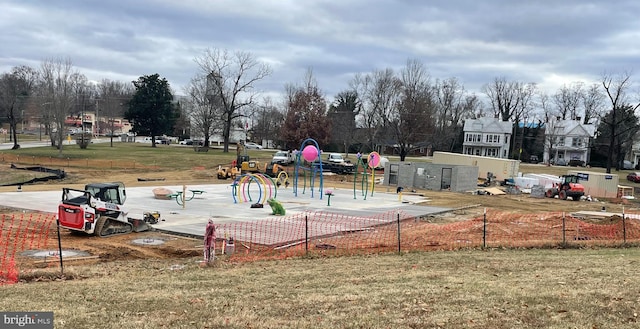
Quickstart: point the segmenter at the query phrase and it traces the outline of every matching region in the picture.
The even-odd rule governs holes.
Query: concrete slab
[[[376,215],[389,212],[400,211],[403,217],[420,217],[451,210],[447,208],[425,206],[425,198],[418,195],[404,195],[401,200],[396,193],[381,192],[375,191],[364,199],[361,191],[356,191],[355,196],[353,189],[340,189],[332,188],[334,194],[328,206],[326,194],[321,196],[317,190],[312,194],[308,187],[304,192],[298,188],[298,196],[295,196],[291,187],[277,190],[277,198],[286,210],[286,216],[272,216],[270,206],[266,203],[263,208],[250,208],[251,204],[257,202],[259,197],[266,199],[269,195],[269,191],[261,191],[257,184],[250,186],[240,198],[234,203],[231,186],[224,184],[212,184],[208,185],[187,185],[187,190],[200,190],[204,192],[181,206],[174,199],[168,200],[155,199],[152,190],[157,187],[163,187],[176,191],[182,191],[183,186],[162,186],[128,187],[125,206],[129,211],[128,217],[141,218],[144,211],[160,211],[162,221],[152,226],[156,229],[186,235],[203,236],[206,223],[209,218],[224,227],[229,227],[233,222],[245,227],[244,231],[235,231],[237,241],[262,235],[261,242],[254,239],[253,243],[280,244],[289,241],[292,237],[280,238],[258,234],[261,228],[257,223],[264,220],[277,219],[276,223],[284,229],[288,226],[299,225],[305,214],[309,216],[320,213],[333,214],[340,219],[313,232],[310,236],[321,236],[333,234],[346,227],[340,221],[357,220],[359,226],[355,229],[380,225]],[[0,205],[10,207],[56,213],[58,204],[61,198],[61,191],[31,192],[30,191],[0,193]],[[271,191],[272,197],[276,191]]]

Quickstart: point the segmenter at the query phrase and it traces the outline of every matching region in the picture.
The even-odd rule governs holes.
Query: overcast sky
[[[248,52],[271,65],[274,74],[257,85],[258,90],[275,95],[283,93],[285,83],[301,83],[307,69],[312,68],[320,87],[330,101],[337,92],[347,88],[354,74],[387,68],[401,69],[409,58],[424,62],[434,80],[457,77],[469,91],[479,93],[482,86],[497,77],[537,83],[540,88],[552,92],[564,84],[580,81],[587,83],[597,82],[603,73],[633,72],[634,81],[640,81],[640,0],[528,0],[447,0],[443,1],[401,0],[209,0],[0,0],[0,73],[18,65],[29,65],[37,69],[43,59],[69,57],[76,68],[91,80],[109,79],[131,81],[142,75],[157,73],[168,79],[173,89],[182,95],[184,85],[198,72],[193,59],[207,48],[214,48]]]

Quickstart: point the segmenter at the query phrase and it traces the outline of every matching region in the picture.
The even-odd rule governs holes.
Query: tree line
[[[499,76],[484,85],[478,94],[466,90],[463,83],[455,77],[437,78],[431,76],[426,65],[418,59],[409,59],[400,70],[386,68],[356,74],[348,81],[348,87],[341,91],[329,102],[310,69],[305,74],[300,84],[284,83],[283,98],[277,101],[263,95],[258,88],[260,81],[272,75],[272,68],[248,52],[208,49],[194,58],[197,69],[178,101],[167,80],[158,74],[144,75],[132,82],[103,80],[98,83],[90,83],[85,75],[75,70],[69,59],[45,59],[37,69],[18,65],[0,76],[0,111],[4,122],[8,123],[14,148],[18,148],[17,123],[24,119],[26,109],[30,109],[43,127],[53,146],[62,150],[66,118],[87,111],[98,111],[107,122],[103,128],[113,136],[113,118],[122,117],[130,121],[134,132],[152,136],[170,134],[203,138],[206,147],[211,136],[218,134],[223,138],[225,152],[229,151],[232,130],[243,129],[253,141],[271,140],[281,148],[295,149],[302,140],[311,137],[332,149],[347,153],[391,149],[403,159],[417,149],[424,149],[460,152],[462,148],[464,120],[489,116],[513,123],[511,158],[520,159],[523,149],[533,153],[539,150],[531,139],[531,127],[525,124],[535,123],[535,128],[553,131],[553,125],[562,120],[574,120],[597,126],[596,137],[591,148],[605,160],[608,172],[630,153],[635,138],[639,130],[636,112],[640,104],[632,91],[632,75],[627,72],[616,74],[603,74],[599,83],[569,82],[551,94],[538,88],[536,83],[509,80]],[[551,143],[551,133],[543,143]]]

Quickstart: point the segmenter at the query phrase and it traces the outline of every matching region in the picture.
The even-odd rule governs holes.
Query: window
[[[552,144],[558,146],[564,146],[565,142],[565,137],[563,136],[554,136],[552,139]]]
[[[467,133],[465,139],[466,142],[471,142],[473,143],[482,142],[482,134]]]
[[[572,146],[575,147],[583,147],[583,139],[579,137],[575,137],[573,138],[572,139]]]
[[[496,134],[488,134],[490,135],[486,135],[485,141],[488,143],[493,143],[497,144],[500,143],[500,135]]]
[[[485,156],[493,157],[497,157],[498,153],[498,149],[494,148],[487,148],[489,149],[485,149]]]

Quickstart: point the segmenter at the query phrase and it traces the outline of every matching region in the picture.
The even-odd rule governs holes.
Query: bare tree
[[[356,136],[356,117],[360,108],[359,98],[356,92],[351,90],[347,90],[341,92],[336,95],[334,103],[330,105],[328,115],[332,123],[332,140],[340,143],[343,147],[344,153],[348,155],[349,151],[349,147],[353,144]]]
[[[98,100],[101,117],[107,120],[105,127],[110,138],[110,146],[113,147],[113,138],[117,131],[123,127],[116,125],[116,119],[121,117],[124,115],[125,109],[134,92],[134,88],[131,84],[120,81],[112,81],[104,78],[97,87],[99,100]],[[96,117],[96,121],[100,120]]]
[[[475,112],[479,104],[476,95],[467,95],[464,88],[455,77],[435,82],[434,90],[436,105],[436,111],[437,133],[439,137],[436,141],[440,149],[445,149],[452,151],[456,144],[463,128],[462,124],[462,120]]]
[[[72,109],[70,115],[70,119],[72,119],[76,136],[77,144],[84,149],[88,146],[91,139],[85,132],[85,114],[88,108],[92,104],[95,93],[95,86],[89,83],[89,82],[85,75],[76,72],[71,75],[72,86],[75,99],[75,105]]]
[[[558,160],[558,156],[557,151],[559,146],[564,146],[564,128],[561,122],[561,117],[557,116],[549,116],[547,121],[545,123],[544,148],[544,152],[543,161],[550,164],[554,163]]]
[[[378,147],[380,143],[380,133],[385,123],[385,118],[390,115],[397,101],[399,90],[400,82],[394,73],[392,69],[388,68],[384,70],[378,70],[364,76],[358,75],[350,82],[351,88],[357,93],[361,107],[355,122],[364,129],[366,142],[372,150],[380,151]]]
[[[242,52],[237,52],[232,55],[225,50],[207,49],[200,57],[196,57],[195,61],[201,70],[196,76],[200,79],[207,79],[211,87],[211,98],[215,97],[221,106],[222,112],[220,119],[223,123],[224,153],[228,152],[230,134],[234,121],[239,118],[249,116],[244,112],[249,110],[254,102],[257,94],[254,89],[254,84],[271,74],[271,70],[268,64],[258,62],[250,53]]]
[[[575,82],[568,86],[565,83],[553,96],[553,101],[555,104],[562,119],[563,120],[569,119],[574,120],[578,117],[579,109],[582,104],[580,103],[584,98],[583,82]]]
[[[278,145],[282,145],[279,135],[280,130],[285,118],[284,114],[274,103],[271,99],[267,97],[259,104],[259,108],[254,112],[255,123],[252,127],[252,135],[258,140],[275,140],[274,142]]]
[[[319,144],[324,145],[328,143],[331,129],[331,123],[327,116],[327,105],[323,95],[315,79],[310,68],[306,73],[304,85],[295,89],[288,86],[287,93],[294,93],[287,96],[289,100],[285,116],[285,120],[281,128],[281,135],[286,144],[289,149],[296,147],[304,140],[308,138],[314,138]]]
[[[72,110],[75,98],[73,90],[73,84],[72,75],[74,74],[72,64],[70,59],[49,59],[42,62],[40,71],[44,93],[47,101],[54,127],[50,132],[51,136],[52,145],[58,147],[60,156],[62,154],[64,135],[65,137],[65,120],[67,116]]]
[[[395,142],[394,146],[398,151],[401,161],[404,161],[409,152],[419,147],[419,142],[424,142],[429,140],[434,141],[435,126],[435,122],[434,118],[435,112],[433,89],[430,83],[430,77],[423,63],[417,60],[408,60],[406,66],[401,72],[398,98],[389,114],[384,116],[386,126],[395,138]]]
[[[23,114],[29,97],[31,96],[37,76],[37,72],[30,67],[26,66],[13,67],[10,73],[5,73],[0,76],[0,112],[4,112],[9,122],[11,137],[14,144],[12,149],[18,149],[19,147],[17,136],[17,125],[18,119],[24,123]]]
[[[517,134],[517,128],[520,121],[524,119],[530,109],[531,101],[537,86],[533,83],[524,83],[516,81],[508,82],[505,77],[495,78],[491,84],[483,85],[483,91],[488,97],[495,116],[500,118],[503,121],[513,121],[515,131],[512,135],[513,142],[512,145],[512,156],[514,153],[518,143]]]
[[[204,146],[209,147],[210,138],[213,134],[223,131],[224,123],[221,119],[224,114],[224,109],[220,98],[214,96],[213,86],[210,79],[200,77],[196,77],[191,79],[190,83],[185,90],[188,96],[187,104],[185,104],[191,125],[194,132],[198,135],[204,137]]]
[[[582,100],[582,104],[584,111],[583,124],[590,124],[593,119],[597,119],[601,114],[604,104],[605,97],[601,91],[599,84],[593,84],[587,88],[583,94]]]
[[[640,102],[630,102],[627,93],[632,84],[631,79],[631,73],[625,72],[615,76],[611,74],[605,74],[602,78],[602,85],[604,89],[611,106],[610,111],[605,115],[601,117],[600,124],[605,125],[609,133],[609,144],[607,158],[606,172],[610,174],[612,165],[614,152],[619,136],[626,133],[623,129],[621,132],[618,128],[625,120],[624,112],[627,111],[635,112],[640,106]]]
[[[499,117],[503,121],[510,121],[520,107],[519,102],[521,99],[518,94],[521,89],[521,83],[516,81],[507,81],[505,77],[497,77],[492,83],[484,85],[482,89],[489,99],[495,117]]]
[[[517,159],[520,160],[524,141],[524,128],[522,133],[518,135],[518,132],[520,126],[520,122],[526,123],[532,109],[532,102],[536,89],[536,85],[533,83],[529,83],[525,84],[517,84],[517,95],[518,101],[513,115],[514,127],[512,150],[512,155],[517,154]]]
[[[476,118],[477,113],[482,113],[482,109],[483,105],[479,97],[474,93],[465,95],[463,102],[463,109],[460,117],[463,121],[463,119],[472,118]]]

